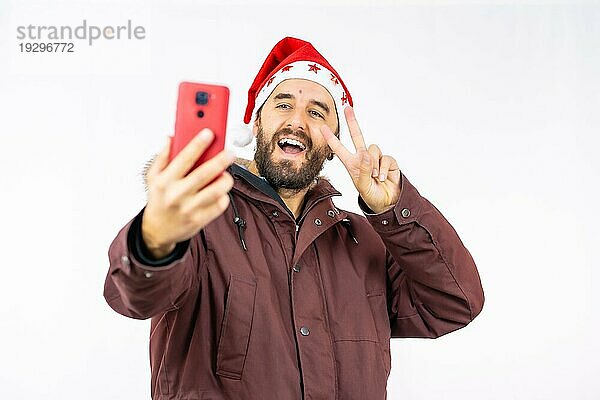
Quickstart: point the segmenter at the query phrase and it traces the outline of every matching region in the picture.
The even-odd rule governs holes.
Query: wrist
[[[375,214],[381,214],[386,212],[394,208],[394,205],[388,205],[390,206],[379,207],[375,207],[369,206],[369,207],[373,212]]]
[[[156,246],[148,245],[146,242],[145,244],[149,253],[156,259],[160,259],[165,257],[173,252],[176,246],[176,244],[165,245],[161,246]]]
[[[143,245],[150,254],[150,255],[156,259],[159,259],[164,257],[171,253],[176,247],[176,243],[168,243],[162,242],[156,238],[150,229],[144,224],[144,220],[142,219],[141,233],[141,237]]]
[[[367,214],[375,215],[376,214],[380,214],[390,210],[394,208],[395,204],[388,205],[384,205],[370,204],[359,194],[359,205],[363,212]]]

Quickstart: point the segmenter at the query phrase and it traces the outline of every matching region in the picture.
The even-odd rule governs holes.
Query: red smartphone
[[[214,134],[214,140],[186,174],[213,157],[224,149],[226,132],[229,98],[229,89],[224,86],[200,83],[186,82],[181,82],[179,88],[175,126],[175,133],[171,143],[169,157],[170,163],[177,155],[203,128],[210,128]]]

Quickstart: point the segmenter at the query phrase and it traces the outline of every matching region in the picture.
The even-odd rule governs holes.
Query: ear
[[[256,119],[253,124],[252,129],[252,133],[254,137],[257,137],[258,131],[258,119]]]

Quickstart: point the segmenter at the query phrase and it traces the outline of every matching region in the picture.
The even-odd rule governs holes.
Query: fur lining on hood
[[[145,162],[143,169],[140,174],[142,177],[143,184],[145,192],[148,192],[148,186],[147,177],[148,171],[151,166],[155,161],[158,154],[154,154],[149,160]],[[252,161],[244,158],[236,157],[234,163],[244,167],[248,168],[251,162]],[[322,179],[329,180],[325,176],[319,175],[316,179]]]

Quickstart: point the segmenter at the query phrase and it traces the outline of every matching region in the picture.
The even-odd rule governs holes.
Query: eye
[[[320,113],[319,112],[314,110],[310,110],[309,112],[310,114],[319,118],[324,119],[324,116]]]
[[[283,109],[287,109],[291,108],[290,104],[282,103],[277,105],[276,104],[276,108]]]

